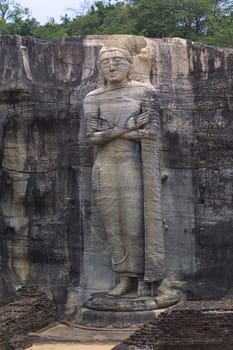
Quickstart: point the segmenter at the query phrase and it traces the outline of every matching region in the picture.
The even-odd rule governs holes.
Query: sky
[[[29,8],[33,18],[34,17],[42,24],[46,23],[49,18],[53,17],[57,23],[59,21],[61,16],[62,16],[66,13],[71,16],[71,17],[75,15],[75,12],[69,11],[66,9],[71,8],[76,9],[78,13],[83,12],[86,3],[86,6],[92,2],[89,0],[17,0],[16,2],[25,7]]]

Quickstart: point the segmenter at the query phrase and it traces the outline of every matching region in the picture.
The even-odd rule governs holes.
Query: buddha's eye
[[[106,66],[107,65],[109,64],[109,60],[106,59],[106,60],[101,61],[101,64]]]
[[[114,57],[114,62],[117,63],[118,63],[122,62],[122,58],[118,57],[116,57],[115,59]]]

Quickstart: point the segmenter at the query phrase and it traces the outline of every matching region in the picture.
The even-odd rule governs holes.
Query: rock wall
[[[70,97],[73,88],[80,84],[84,52],[80,41],[69,42],[57,44],[17,37],[13,37],[0,37],[1,55],[0,72],[2,84],[0,93],[1,111],[1,183],[2,242],[3,277],[7,284],[7,291],[10,284],[15,288],[30,281],[38,285],[47,292],[54,295],[59,304],[65,300],[66,288],[73,281],[78,282],[82,247],[79,217],[79,190],[78,183],[79,161],[78,133],[79,127],[79,115],[71,109]]]
[[[13,295],[15,289],[24,284],[34,284],[54,298],[63,312],[63,305],[67,302],[67,309],[79,303],[79,295],[107,288],[113,283],[108,243],[96,215],[91,215],[91,196],[90,179],[93,151],[85,144],[82,104],[84,96],[98,85],[98,51],[105,41],[111,41],[114,46],[126,47],[133,57],[134,67],[132,74],[134,79],[152,83],[157,90],[161,111],[162,139],[161,146],[161,157],[163,208],[164,225],[168,272],[174,280],[186,282],[185,289],[189,298],[218,298],[230,292],[233,261],[233,151],[232,144],[233,78],[233,51],[205,46],[177,38],[169,39],[148,39],[132,36],[96,36],[68,38],[56,43],[15,36],[1,36],[0,41],[0,104],[1,162],[0,239],[0,302]]]

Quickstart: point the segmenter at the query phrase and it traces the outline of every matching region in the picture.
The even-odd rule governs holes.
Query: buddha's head
[[[130,69],[132,64],[129,52],[126,50],[118,48],[109,48],[103,47],[100,52],[100,59],[99,63],[101,75],[103,76],[104,81],[105,85],[111,85],[118,84],[124,81],[130,80]]]

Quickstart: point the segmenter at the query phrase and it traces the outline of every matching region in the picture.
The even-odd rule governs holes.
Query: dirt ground
[[[120,344],[123,340],[128,338],[135,330],[131,329],[114,329],[110,328],[100,329],[95,329],[87,327],[74,324],[65,324],[57,323],[34,333],[30,333],[30,338],[34,344],[31,350],[77,350],[108,350],[112,349],[115,345]]]
[[[102,329],[95,329],[82,326],[74,324],[67,323],[65,324],[58,323],[51,325],[46,328],[34,333],[30,333],[34,345],[28,350],[110,350],[119,344],[131,334],[135,331],[131,329],[108,329],[110,328]]]
[[[116,344],[103,344],[105,345],[99,344],[88,344],[60,343],[54,344],[37,344],[32,346],[29,350],[109,350],[113,348]]]

